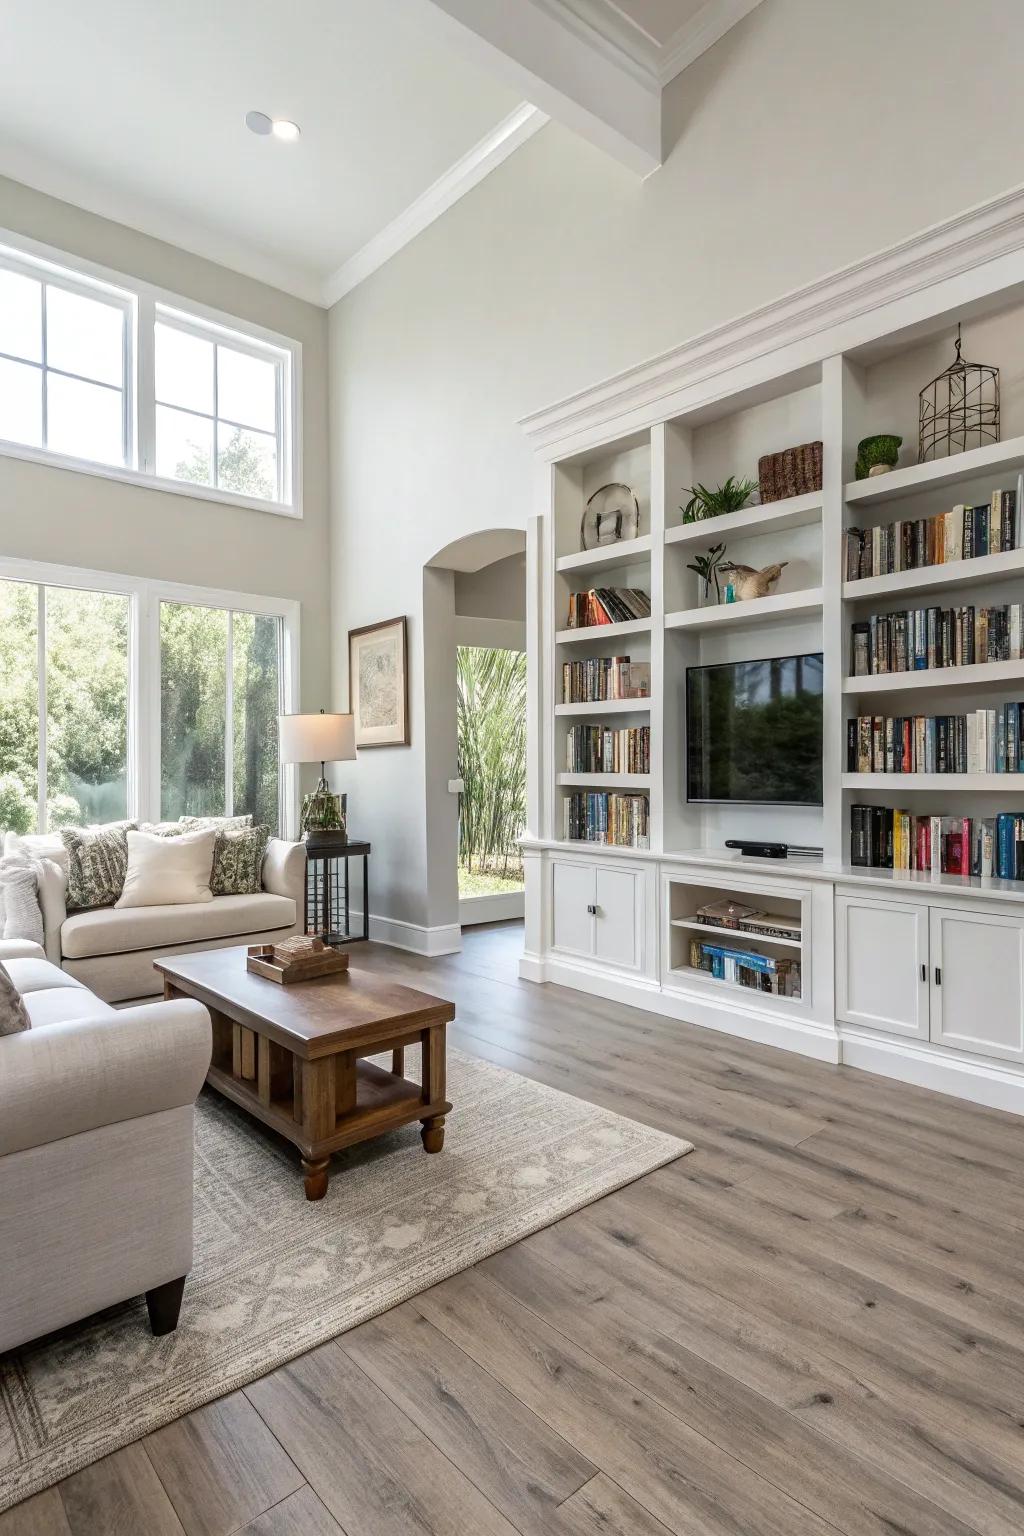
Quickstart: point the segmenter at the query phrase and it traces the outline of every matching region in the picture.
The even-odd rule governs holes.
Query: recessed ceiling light
[[[272,132],[275,137],[286,142],[295,142],[300,136],[300,130],[297,124],[289,120],[275,119],[272,123]]]
[[[260,111],[248,111],[245,117],[245,124],[253,133],[262,136],[270,135],[274,126],[271,118],[266,114]]]

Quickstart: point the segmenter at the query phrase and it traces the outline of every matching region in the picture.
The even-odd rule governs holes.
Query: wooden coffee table
[[[424,1150],[434,1154],[443,1148],[445,1117],[453,1107],[446,1099],[446,1024],[456,1016],[453,1003],[354,968],[338,975],[284,985],[247,972],[245,946],[174,956],[155,965],[164,978],[164,998],[187,996],[201,1001],[210,1011],[213,1028],[213,1053],[207,1083],[296,1145],[301,1152],[306,1198],[315,1201],[327,1193],[329,1155],[343,1148],[419,1119]],[[422,1046],[421,1084],[404,1077],[404,1048],[416,1042]],[[392,1051],[392,1071],[386,1071],[363,1058]]]

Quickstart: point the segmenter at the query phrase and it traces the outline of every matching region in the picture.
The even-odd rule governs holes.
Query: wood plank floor
[[[1024,1528],[1024,1121],[848,1069],[830,1067],[575,993],[517,981],[518,925],[470,932],[462,955],[429,961],[372,945],[357,961],[453,998],[459,1009],[450,1040],[462,1049],[696,1142],[697,1151],[89,1469],[0,1517],[3,1536],[516,1536],[1021,1536]]]

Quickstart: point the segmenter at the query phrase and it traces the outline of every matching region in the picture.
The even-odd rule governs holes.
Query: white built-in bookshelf
[[[559,981],[819,1055],[911,1076],[908,1035],[922,1053],[915,1080],[939,1082],[941,1053],[955,1049],[1019,1074],[995,1091],[995,1067],[979,1090],[948,1076],[940,1083],[1024,1110],[1024,882],[852,865],[851,812],[856,805],[896,807],[912,815],[987,818],[1002,810],[1024,815],[1024,773],[854,773],[847,765],[847,721],[863,715],[949,715],[1024,700],[1024,659],[866,676],[853,674],[851,625],[898,609],[1024,602],[1024,548],[858,580],[847,580],[844,533],[988,502],[995,489],[1015,490],[1024,466],[1024,396],[1015,362],[1024,341],[1024,249],[1008,265],[951,274],[851,323],[821,321],[818,334],[759,350],[716,373],[703,365],[687,383],[688,348],[526,423],[540,447],[544,490],[534,550],[535,602],[525,976]],[[699,803],[686,799],[686,670],[718,663],[821,652],[823,659],[823,793],[821,806]],[[918,390],[950,363],[957,321],[963,325],[965,355],[1003,368],[1002,441],[930,463],[916,465]],[[717,935],[694,916],[702,902],[725,894],[799,921],[799,938],[749,939],[763,954],[800,958],[804,978],[799,999],[753,992],[690,965],[692,939]],[[682,521],[689,487],[756,475],[759,456],[818,439],[824,444],[822,489],[694,524]],[[997,997],[995,1038],[953,1016],[955,983],[935,981],[954,949],[975,945],[983,970],[1020,960],[1010,990],[1021,1003],[1020,1027]],[[648,846],[623,848],[564,837],[565,797],[600,790],[647,798]],[[651,727],[649,774],[577,774],[567,768],[567,733],[576,724]],[[604,655],[650,663],[650,698],[566,703],[562,690],[563,663]],[[709,602],[690,563],[720,541],[731,560],[757,568],[786,561],[773,595],[744,602]],[[640,510],[638,539],[581,553],[581,519],[589,496],[608,482],[624,482],[636,493]],[[641,588],[651,595],[650,620],[569,629],[569,596],[593,587]],[[891,934],[915,958],[912,973],[884,955],[873,969],[895,988],[892,1020],[883,997],[862,1001],[863,945]],[[886,430],[903,435],[899,469],[859,482],[853,472],[859,439]],[[733,837],[821,847],[819,859],[750,860],[724,848]]]

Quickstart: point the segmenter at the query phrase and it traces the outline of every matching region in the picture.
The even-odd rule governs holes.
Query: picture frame
[[[403,616],[349,630],[348,635],[349,659],[349,708],[354,717],[355,745],[358,751],[377,747],[410,746],[408,693],[407,640],[407,618]]]

